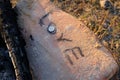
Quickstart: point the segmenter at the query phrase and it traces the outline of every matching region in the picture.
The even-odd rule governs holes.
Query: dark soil
[[[17,80],[15,79],[20,80],[32,80],[32,78],[29,67],[29,63],[27,59],[26,52],[24,46],[25,46],[25,42],[23,38],[19,29],[19,27],[17,23],[17,12],[16,8],[13,9],[11,4],[10,1],[11,0],[0,0],[0,80]],[[6,46],[7,44],[7,48]]]

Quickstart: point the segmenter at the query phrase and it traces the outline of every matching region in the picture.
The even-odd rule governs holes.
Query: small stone
[[[47,29],[48,32],[54,34],[56,33],[56,28],[54,24],[50,24]]]

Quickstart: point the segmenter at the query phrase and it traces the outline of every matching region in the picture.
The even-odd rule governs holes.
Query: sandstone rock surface
[[[57,8],[48,0],[20,0],[17,5],[17,7],[19,11],[19,21],[20,27],[24,29],[23,30],[22,32],[27,43],[26,48],[28,57],[33,75],[34,80],[108,80],[114,75],[118,68],[118,66],[111,54],[104,46],[102,46],[95,36],[83,23],[72,16],[64,12]],[[52,23],[56,29],[56,33],[52,34],[47,31],[48,25],[49,27]]]

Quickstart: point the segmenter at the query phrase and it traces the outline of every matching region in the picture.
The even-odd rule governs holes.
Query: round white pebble
[[[50,24],[47,29],[48,32],[54,34],[56,33],[56,28],[54,24]]]
[[[48,31],[51,32],[55,31],[55,27],[51,25],[51,26],[48,27]]]

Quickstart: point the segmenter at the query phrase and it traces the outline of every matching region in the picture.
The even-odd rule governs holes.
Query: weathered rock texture
[[[21,28],[23,28],[22,32],[27,43],[26,47],[27,53],[29,60],[31,69],[33,74],[33,78],[36,80],[109,80],[115,73],[118,67],[116,62],[114,60],[109,51],[99,43],[94,34],[81,22],[75,18],[68,14],[60,10],[53,5],[51,4],[49,0],[33,0],[35,1],[29,0],[22,0],[18,2],[17,7],[19,11],[19,23]],[[50,23],[54,24],[57,30],[56,34],[52,34],[47,31],[47,28]],[[49,11],[49,15],[45,15],[48,13]],[[60,35],[64,34],[63,35],[63,36]]]

